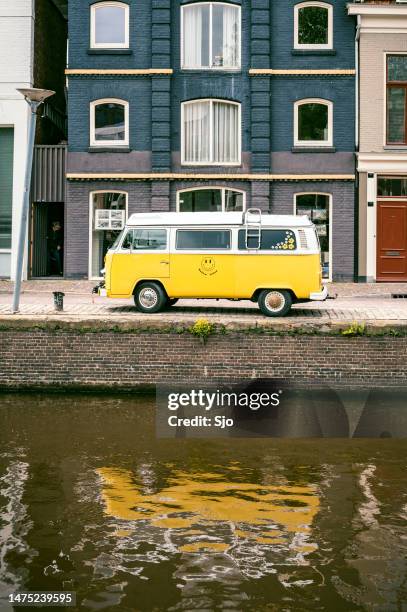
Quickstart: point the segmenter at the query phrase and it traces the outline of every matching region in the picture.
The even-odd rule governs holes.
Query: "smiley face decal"
[[[209,256],[205,256],[201,261],[200,265],[199,270],[203,275],[207,276],[211,276],[217,272],[215,259],[213,257]]]

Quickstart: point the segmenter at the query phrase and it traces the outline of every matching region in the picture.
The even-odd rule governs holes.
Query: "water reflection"
[[[407,442],[400,440],[155,440],[153,401],[123,397],[41,396],[2,396],[0,404],[0,610],[8,610],[7,595],[17,589],[74,590],[78,593],[78,610],[272,610],[354,610],[400,611],[407,599],[405,578],[407,545],[405,526],[407,517],[406,458]]]

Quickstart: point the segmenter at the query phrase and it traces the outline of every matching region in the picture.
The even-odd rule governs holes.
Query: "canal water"
[[[154,400],[125,396],[45,395],[0,395],[0,610],[11,610],[7,596],[15,591],[52,590],[77,591],[77,610],[158,611],[167,610],[330,611],[405,611],[407,603],[407,499],[406,440],[384,439],[301,440],[243,439],[208,440],[155,439]]]

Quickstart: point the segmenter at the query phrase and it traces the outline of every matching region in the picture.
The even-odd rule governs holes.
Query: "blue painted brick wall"
[[[353,68],[355,64],[354,46],[355,30],[354,18],[348,15],[346,10],[347,0],[323,0],[333,6],[334,33],[333,44],[336,55],[293,55],[294,39],[294,6],[302,0],[270,0],[272,26],[271,45],[272,67],[277,69],[290,67],[295,69],[320,68]]]
[[[333,101],[333,127],[334,139],[333,144],[338,151],[353,151],[355,146],[355,86],[353,77],[327,77],[323,78],[307,77],[301,78],[273,77],[271,84],[271,120],[272,142],[271,147],[272,151],[289,151],[294,145],[294,103],[299,100],[307,98],[318,98]]]

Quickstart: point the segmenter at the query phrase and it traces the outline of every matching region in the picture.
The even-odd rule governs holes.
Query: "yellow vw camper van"
[[[245,212],[215,213],[160,213],[132,214],[126,226],[106,255],[105,268],[105,285],[98,293],[113,298],[128,298],[133,296],[139,312],[155,313],[173,304],[180,298],[207,298],[256,301],[264,315],[276,317],[286,315],[295,301],[324,300],[328,294],[322,283],[319,242],[313,225],[307,216],[287,216],[265,215],[258,209],[251,208]]]

